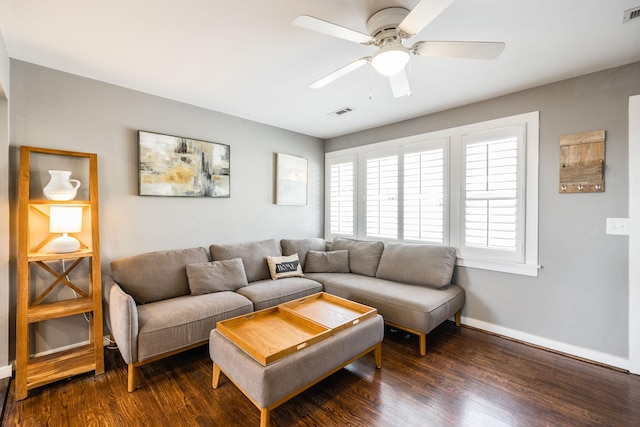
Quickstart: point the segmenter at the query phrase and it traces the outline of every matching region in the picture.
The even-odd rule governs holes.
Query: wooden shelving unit
[[[103,325],[101,292],[97,154],[86,153],[22,146],[20,150],[20,165],[18,207],[18,267],[16,363],[16,400],[25,399],[31,389],[79,374],[94,371],[98,375],[104,373]],[[33,191],[32,175],[38,173],[32,161],[33,155],[60,156],[69,159],[86,159],[88,163],[88,200],[52,201]],[[31,328],[35,323],[83,314],[89,319],[88,343],[40,356],[31,355]],[[47,245],[56,236],[37,228],[36,223],[41,223],[48,218],[48,211],[50,206],[80,206],[87,219],[83,224],[80,249],[72,253],[51,253],[46,251]],[[46,298],[61,287],[71,288],[76,297],[52,302],[45,302]],[[88,286],[76,285],[68,276],[80,266],[87,268]],[[53,280],[44,290],[36,290],[33,274],[38,269]],[[63,268],[57,270],[50,265],[59,261]],[[69,261],[70,266],[65,266],[64,261]]]

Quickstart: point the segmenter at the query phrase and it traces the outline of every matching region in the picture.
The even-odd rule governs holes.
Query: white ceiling
[[[499,58],[491,61],[441,58],[412,57],[409,69],[413,96],[393,99],[388,82],[365,66],[321,89],[308,89],[310,83],[352,61],[375,52],[375,47],[361,45],[293,26],[290,22],[299,14],[307,14],[366,33],[365,22],[376,11],[393,5],[413,9],[418,0],[249,0],[237,1],[201,0],[0,0],[0,26],[10,57],[310,135],[329,138],[411,118],[544,84],[640,60],[640,19],[622,24],[623,11],[640,5],[639,0],[458,0],[407,44],[423,40],[505,41],[507,47]],[[337,118],[326,114],[348,106],[355,111]]]

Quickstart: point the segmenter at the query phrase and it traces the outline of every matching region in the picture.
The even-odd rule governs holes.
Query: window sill
[[[473,268],[521,275],[533,277],[538,277],[540,266],[538,265],[504,262],[484,260],[468,258],[457,258],[456,265],[462,267]]]

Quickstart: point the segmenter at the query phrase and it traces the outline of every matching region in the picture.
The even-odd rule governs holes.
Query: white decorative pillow
[[[235,291],[240,288],[248,285],[243,262],[241,258],[204,263],[190,264],[186,266],[189,287],[192,295],[200,295],[208,293],[226,291]]]
[[[299,260],[298,253],[288,256],[281,256],[277,257],[273,256],[267,256],[267,262],[272,280],[289,277],[304,277],[304,275]]]

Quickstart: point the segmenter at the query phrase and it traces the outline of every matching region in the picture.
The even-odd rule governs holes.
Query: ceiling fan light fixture
[[[387,76],[395,75],[404,69],[405,65],[409,62],[410,57],[409,50],[400,44],[395,45],[382,46],[373,56],[371,62],[373,67],[381,74]]]

